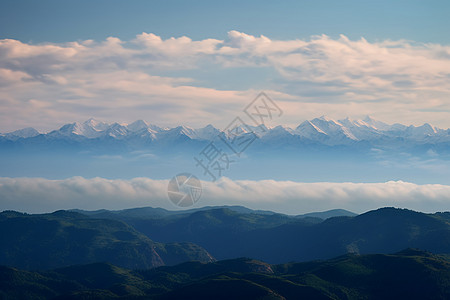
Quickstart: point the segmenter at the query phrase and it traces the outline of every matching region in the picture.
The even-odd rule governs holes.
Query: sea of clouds
[[[337,183],[325,182],[307,183],[288,181],[263,180],[259,181],[241,180],[231,180],[226,177],[214,182],[202,181],[203,192],[199,201],[192,208],[206,206],[239,205],[254,209],[270,210],[288,214],[296,214],[340,208],[360,213],[381,207],[390,206],[405,208],[427,212],[446,211],[450,209],[450,185],[428,184],[421,185],[400,181],[392,181],[381,183]],[[119,209],[149,206],[175,210],[179,208],[169,201],[167,194],[168,180],[155,180],[147,178],[135,178],[130,180],[74,177],[61,180],[52,180],[41,178],[14,178],[2,177],[0,181],[0,210],[14,210],[31,213],[49,212],[61,209]]]

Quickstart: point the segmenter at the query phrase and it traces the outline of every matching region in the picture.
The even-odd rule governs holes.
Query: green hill
[[[26,269],[47,269],[76,264],[84,264],[94,262],[106,262],[133,269],[140,268],[149,268],[191,260],[210,261],[215,260],[204,249],[191,243],[156,243],[126,223],[116,220],[91,218],[76,212],[58,211],[52,214],[30,215],[13,212],[6,212],[0,213],[0,264]]]
[[[148,270],[130,270],[103,263],[73,266],[50,271],[30,272],[7,267],[0,267],[0,299],[32,298],[37,299],[108,299],[112,298],[129,299],[450,299],[450,261],[445,257],[414,249],[408,249],[395,254],[347,255],[328,260],[272,265],[259,261],[245,258],[207,263],[197,262],[190,262],[168,267],[160,267]]]
[[[304,261],[316,259],[325,259],[348,253],[391,253],[407,248],[417,248],[426,249],[436,253],[450,253],[450,225],[448,213],[427,214],[404,209],[383,208],[355,216],[348,212],[337,210],[327,212],[326,216],[340,215],[323,220],[315,214],[295,217],[279,214],[224,207],[189,211],[155,216],[154,210],[148,208],[111,212],[102,212],[103,217],[121,219],[152,239],[162,242],[190,242],[201,246],[218,259],[229,259],[237,257],[251,257],[273,263],[282,263],[288,261]]]

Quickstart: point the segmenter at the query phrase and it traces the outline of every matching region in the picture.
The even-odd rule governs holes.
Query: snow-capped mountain
[[[182,125],[170,128],[163,128],[141,120],[128,124],[99,122],[93,119],[82,122],[70,123],[48,133],[39,133],[35,129],[29,128],[0,135],[0,176],[34,176],[63,177],[78,176],[116,178],[125,176],[129,178],[140,177],[171,178],[174,174],[187,171],[206,180],[212,179],[193,157],[207,163],[207,155],[214,155],[208,147],[212,141],[216,147],[229,156],[230,164],[222,166],[223,176],[237,179],[242,178],[311,181],[367,181],[414,180],[418,178],[423,182],[437,182],[448,185],[450,165],[450,130],[437,128],[429,124],[418,126],[408,126],[400,124],[387,124],[368,117],[361,120],[346,119],[336,120],[323,116],[311,120],[303,121],[297,126],[260,127],[235,123],[221,130],[211,125],[200,128],[193,128]],[[245,150],[245,155],[234,155]],[[251,141],[251,146],[245,145],[246,141]]]
[[[278,143],[282,143],[286,141],[289,141],[295,135],[295,131],[291,128],[287,126],[279,125],[269,130],[263,135],[261,136],[261,140],[264,141],[277,141]]]
[[[151,124],[150,124],[145,121],[141,120],[138,120],[126,126],[129,132],[139,132],[151,130],[149,131],[153,132],[159,132],[163,130],[161,127]]]
[[[217,136],[220,134],[220,130],[219,130],[210,124],[202,128],[196,130],[195,129],[197,138],[201,139],[212,140]]]
[[[20,138],[27,138],[34,137],[40,134],[37,130],[31,127],[27,127],[29,128],[26,128],[18,130],[2,135],[6,137],[6,138],[14,140]]]
[[[111,126],[107,123],[99,122],[93,119],[89,119],[83,123],[76,122],[62,126],[59,130],[55,130],[47,134],[56,137],[60,136],[61,137],[74,135],[87,137],[88,138],[95,138],[99,137],[105,133]]]
[[[296,128],[295,133],[300,136],[308,139],[315,140],[325,143],[330,144],[339,144],[348,142],[350,140],[358,140],[358,139],[349,128],[343,125],[340,121],[336,121],[325,116],[314,119],[310,121],[306,121],[301,124]]]
[[[348,118],[341,120],[334,120],[325,116],[305,121],[295,128],[286,126],[278,126],[271,128],[246,125],[240,125],[237,132],[244,134],[255,133],[261,142],[268,143],[274,142],[307,141],[331,146],[336,145],[349,145],[360,142],[378,143],[382,140],[385,144],[394,139],[417,143],[450,142],[450,130],[439,129],[427,123],[421,126],[407,126],[400,124],[390,125],[369,117],[362,120],[353,120]],[[181,125],[173,128],[162,128],[142,120],[138,120],[130,124],[114,123],[110,124],[90,119],[82,123],[77,122],[67,124],[56,130],[41,135],[51,139],[72,139],[77,140],[81,139],[96,140],[108,139],[119,140],[143,140],[173,142],[180,140],[192,140],[205,141],[212,140],[221,134],[220,130],[211,125],[196,129]],[[36,138],[41,134],[32,128],[26,128],[9,133],[1,135],[2,139],[14,141],[21,139],[26,140]],[[232,133],[225,131],[225,136],[231,138]]]

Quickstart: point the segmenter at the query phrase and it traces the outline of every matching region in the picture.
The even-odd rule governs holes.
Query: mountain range
[[[249,126],[239,126],[242,133],[254,132],[260,140],[268,142],[282,138],[291,140],[300,139],[331,145],[343,145],[356,142],[367,141],[375,141],[380,142],[384,139],[401,139],[407,141],[423,143],[435,143],[450,142],[450,129],[440,129],[427,123],[417,127],[412,125],[408,126],[396,123],[391,125],[376,120],[368,116],[362,120],[352,120],[348,118],[339,121],[324,116],[305,121],[295,128],[280,125],[273,128]],[[3,141],[8,140],[16,141],[20,139],[34,139],[39,136],[51,139],[71,139],[78,141],[84,139],[101,139],[110,138],[118,140],[133,140],[138,139],[148,141],[169,141],[175,139],[185,139],[207,141],[215,139],[222,131],[210,125],[202,128],[195,129],[185,126],[180,126],[172,128],[164,128],[139,120],[130,124],[108,123],[100,122],[94,119],[90,119],[82,123],[78,122],[67,124],[56,130],[45,133],[39,133],[35,128],[27,128],[0,135]]]
[[[160,213],[166,210],[150,208],[142,208],[120,211],[110,211],[78,212],[97,218],[103,218],[123,221],[153,240],[166,243],[179,242],[188,242],[196,244],[204,248],[216,259],[229,259],[237,257],[249,257],[273,263],[282,263],[288,261],[303,261],[317,259],[326,259],[349,253],[365,254],[372,253],[392,253],[409,247],[425,249],[437,253],[450,253],[450,213],[426,214],[404,209],[384,208],[357,215],[344,210],[294,216],[264,211],[255,211],[238,207],[208,207],[204,209],[196,209],[174,213]]]
[[[194,174],[201,180],[212,180],[211,176],[205,175],[194,159],[212,142],[221,151],[227,153],[230,163],[222,175],[232,179],[260,180],[265,179],[302,181],[310,182],[321,181],[382,182],[400,180],[416,183],[435,183],[448,184],[450,165],[450,130],[437,128],[428,124],[416,127],[397,124],[389,125],[369,117],[362,120],[345,119],[337,121],[324,116],[302,123],[294,128],[285,126],[267,127],[243,126],[237,127],[237,134],[250,143],[238,151],[231,146],[234,140],[233,133],[224,132],[210,125],[197,129],[184,126],[164,128],[140,120],[129,124],[109,124],[91,119],[83,123],[71,123],[46,133],[39,133],[31,127],[0,135],[0,177],[26,177],[65,178],[74,176],[130,179],[137,177],[149,177],[155,179],[168,179],[179,173],[186,172]]]
[[[182,211],[172,211],[149,207],[113,211],[105,210],[89,211],[77,210],[38,214],[26,214],[13,211],[0,212],[0,299],[270,299],[448,299],[450,295],[450,212],[427,214],[404,209],[383,208],[356,215],[343,209],[293,216],[235,206],[222,207],[207,207]]]
[[[450,295],[450,263],[448,257],[435,255],[427,252],[414,249],[406,249],[395,254],[347,255],[328,260],[302,263],[289,263],[274,265],[248,258],[241,258],[207,263],[197,262],[188,262],[169,267],[160,267],[150,270],[130,270],[107,263],[98,263],[73,266],[46,271],[27,271],[0,265],[0,298],[7,299],[200,299],[346,299],[448,299]]]
[[[450,213],[426,214],[404,209],[384,208],[357,215],[344,210],[338,210],[310,215],[291,216],[267,211],[255,211],[242,207],[209,207],[184,211],[173,212],[158,208],[147,207],[118,211],[59,211],[49,214],[26,214],[10,211],[0,212],[0,264],[29,269],[46,269],[100,261],[107,261],[119,266],[131,268],[148,268],[193,260],[208,261],[228,259],[239,257],[249,257],[272,263],[284,263],[290,261],[304,261],[316,259],[326,259],[345,254],[393,253],[406,248],[419,248],[438,253],[450,253]]]

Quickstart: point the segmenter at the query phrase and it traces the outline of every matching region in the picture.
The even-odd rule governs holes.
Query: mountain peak
[[[321,117],[313,119],[314,120],[310,121],[316,125],[317,125],[316,123],[320,124],[327,123],[331,125],[332,126],[336,126],[341,127],[342,125],[340,122],[333,119],[325,115],[322,115]],[[330,125],[325,125],[328,126]]]
[[[149,128],[149,124],[146,121],[142,120],[136,120],[136,121],[126,126],[128,130],[132,131],[130,132],[135,132],[143,129],[147,129]]]
[[[193,130],[191,127],[183,125],[179,125],[181,126],[177,126],[175,129],[185,132],[188,131],[188,132]]]
[[[99,121],[97,121],[97,120],[93,118],[90,118],[83,123],[85,124],[90,124],[95,126],[95,125],[99,123]]]
[[[37,130],[31,127],[26,127],[28,128],[25,128],[8,133],[4,136],[11,137],[13,137],[28,138],[36,136],[40,134]]]
[[[418,127],[421,128],[422,128],[431,132],[432,133],[436,133],[437,131],[436,127],[435,127],[432,125],[428,123],[426,123],[421,126]]]
[[[81,127],[81,124],[78,122],[72,122],[74,123],[69,123],[62,126],[58,131],[65,134],[77,134],[77,130]]]
[[[129,125],[143,125],[147,126],[148,124],[147,122],[141,119],[139,119]]]
[[[420,138],[427,136],[430,136],[435,134],[438,133],[439,130],[435,127],[429,124],[430,123],[426,123],[418,127],[412,125],[408,127],[407,126],[407,131],[410,135],[415,137]]]
[[[93,118],[90,118],[81,124],[85,129],[87,128],[91,128],[95,130],[95,131],[99,131],[106,130],[108,127],[110,125],[104,122],[101,122]]]
[[[183,135],[188,137],[192,139],[192,138],[196,137],[196,133],[195,130],[187,126],[181,125],[174,128],[168,129],[167,132],[169,132],[177,136]]]
[[[391,126],[385,123],[375,119],[372,117],[368,115],[362,120],[362,121],[368,125],[368,126],[378,130],[385,131],[390,129],[391,127]]]
[[[279,132],[286,132],[290,133],[294,130],[288,126],[284,125],[279,125],[271,129],[272,131]]]
[[[335,121],[326,115],[323,115],[318,118],[319,120],[328,121],[326,122]]]

